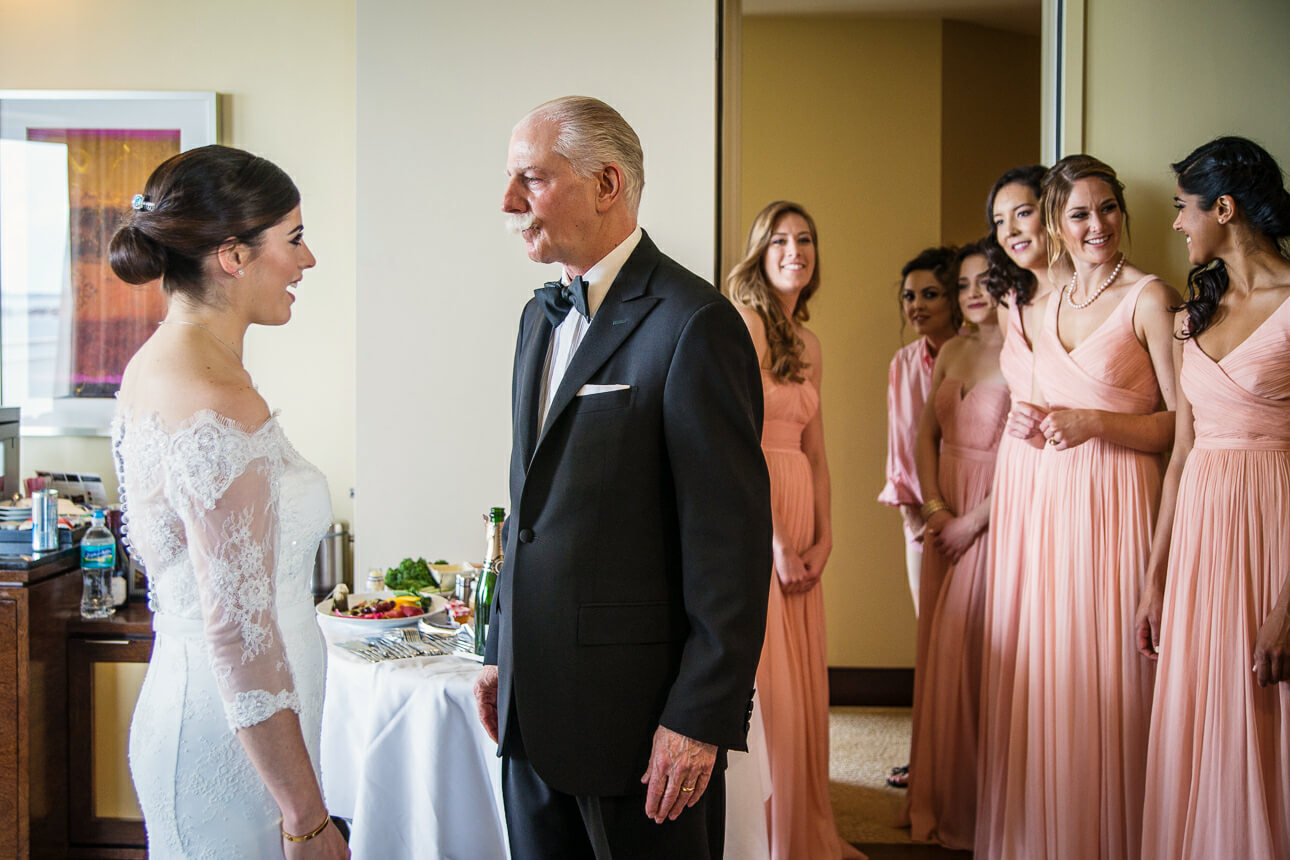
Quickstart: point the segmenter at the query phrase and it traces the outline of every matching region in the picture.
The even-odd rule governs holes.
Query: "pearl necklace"
[[[185,320],[162,320],[158,325],[174,324],[185,325],[199,328],[204,330],[234,355],[240,363],[243,360],[241,354],[202,323]]]
[[[1078,271],[1074,271],[1071,282],[1066,287],[1065,294],[1068,305],[1075,309],[1084,309],[1091,305],[1117,278],[1125,262],[1125,256],[1121,254],[1120,259],[1110,276],[1088,299],[1081,303],[1076,303],[1072,297],[1078,281]]]

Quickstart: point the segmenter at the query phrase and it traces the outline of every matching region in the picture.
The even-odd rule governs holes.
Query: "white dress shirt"
[[[549,344],[541,394],[541,408],[539,416],[539,432],[544,428],[548,411],[568,367],[590,324],[575,308],[571,308],[564,320],[554,330]],[[642,230],[638,225],[629,236],[582,276],[587,285],[587,306],[593,320],[616,276],[640,241]],[[573,279],[564,271],[560,283],[569,284]]]

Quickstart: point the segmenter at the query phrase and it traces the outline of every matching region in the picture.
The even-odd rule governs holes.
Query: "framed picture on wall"
[[[21,407],[22,435],[107,435],[124,365],[164,316],[164,300],[157,284],[129,285],[116,278],[108,263],[108,244],[152,170],[168,157],[218,140],[216,94],[212,92],[0,91],[0,404]]]

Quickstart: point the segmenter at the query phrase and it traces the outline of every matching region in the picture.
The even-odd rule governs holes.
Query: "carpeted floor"
[[[873,860],[946,860],[971,857],[970,853],[949,851],[938,846],[911,844],[908,829],[896,829],[892,824],[905,797],[905,791],[888,787],[885,782],[891,767],[908,762],[911,713],[910,708],[880,708],[836,707],[830,709],[830,790],[838,831],[844,838],[860,847]]]
[[[830,789],[838,831],[844,838],[853,843],[910,843],[909,830],[893,828],[892,823],[905,797],[905,791],[888,787],[885,782],[892,766],[907,763],[909,756],[911,710],[907,708],[834,707],[830,709]]]

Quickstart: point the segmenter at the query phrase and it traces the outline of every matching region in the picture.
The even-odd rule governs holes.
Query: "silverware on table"
[[[397,628],[387,631],[379,636],[336,643],[337,647],[344,649],[369,662],[378,662],[427,656],[445,656],[455,653],[450,640],[436,641],[442,637],[426,637],[414,628]]]

